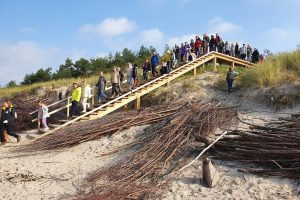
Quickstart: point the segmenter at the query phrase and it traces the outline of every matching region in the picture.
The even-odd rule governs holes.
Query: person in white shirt
[[[91,88],[89,84],[85,81],[83,81],[83,96],[82,101],[83,111],[81,112],[85,113],[87,108],[90,108],[90,103],[88,103],[88,101],[91,97],[92,96],[91,93]]]

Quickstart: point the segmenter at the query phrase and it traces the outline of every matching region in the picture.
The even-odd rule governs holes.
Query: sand
[[[96,141],[92,141],[81,144],[72,148],[59,151],[53,151],[29,153],[24,152],[14,153],[13,151],[20,144],[12,143],[0,147],[0,200],[30,200],[70,198],[70,195],[74,195],[80,193],[84,193],[81,186],[89,175],[99,168],[112,164],[125,156],[127,152],[122,152],[105,157],[98,156],[101,154],[109,152],[135,140],[146,126],[141,127],[133,127],[129,129],[111,136],[106,136]],[[166,190],[158,193],[158,199],[171,200],[176,199],[180,200],[213,199],[248,199],[246,200],[271,199],[277,200],[284,199],[300,199],[297,189],[299,182],[286,179],[276,178],[261,177],[254,175],[237,172],[240,163],[215,161],[215,165],[220,174],[220,180],[217,186],[213,188],[208,188],[203,185],[202,180],[202,165],[201,161],[196,161],[193,165],[186,169],[171,181],[170,187]],[[292,112],[300,111],[299,106],[289,110],[284,110],[279,113],[274,113],[273,110],[263,105],[260,105],[252,101],[249,95],[239,91],[230,96],[224,92],[211,90],[211,81],[205,81],[207,76],[211,76],[212,80],[216,78],[211,72],[207,74],[197,77],[198,81],[202,85],[200,90],[189,94],[188,99],[202,99],[206,101],[213,101],[217,100],[225,104],[239,107],[241,118],[247,120],[257,123],[262,123],[267,119],[273,119],[279,116],[286,116]],[[22,134],[22,144],[27,143],[29,139],[35,136],[35,132],[27,132]]]

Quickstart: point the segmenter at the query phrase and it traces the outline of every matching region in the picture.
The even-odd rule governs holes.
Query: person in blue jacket
[[[153,77],[157,77],[158,75],[158,70],[157,72],[156,68],[159,64],[159,57],[157,53],[158,52],[154,52],[154,53],[151,58],[151,65],[152,73]]]

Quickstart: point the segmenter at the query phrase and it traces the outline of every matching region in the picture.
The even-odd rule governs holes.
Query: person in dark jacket
[[[103,99],[107,100],[108,98],[106,94],[105,93],[106,86],[107,82],[105,76],[104,78],[103,72],[100,72],[100,75],[97,83],[96,86],[98,89],[98,102],[100,103],[102,102],[102,98]]]
[[[143,80],[146,81],[148,80],[148,72],[149,72],[151,68],[150,63],[148,59],[146,59],[144,63],[142,69],[143,67]]]
[[[235,57],[239,58],[240,56],[240,50],[239,45],[236,41],[235,48]]]
[[[210,51],[209,49],[210,52],[215,51],[216,51],[216,41],[214,36],[212,35],[211,34],[211,38],[209,42]]]
[[[180,50],[179,46],[175,45],[175,59],[178,61],[180,58]]]
[[[5,144],[6,140],[5,142],[4,132],[6,129],[7,134],[16,138],[18,143],[19,142],[20,142],[21,137],[14,132],[12,130],[12,126],[14,122],[15,118],[15,109],[14,107],[10,107],[8,103],[6,102],[4,102],[2,109],[0,121],[0,135],[1,143],[4,144]]]
[[[138,66],[137,64],[134,64],[132,71],[132,78],[134,81],[133,85],[133,89],[137,87],[139,82],[138,75],[138,70],[137,72]]]
[[[151,58],[151,65],[152,73],[153,77],[157,77],[158,76],[158,72],[156,68],[159,64],[159,57],[157,53],[158,52],[154,52],[154,53]]]
[[[216,33],[215,42],[217,48],[219,45],[220,39],[221,39],[219,35],[217,34],[219,33]],[[219,52],[220,52],[220,51],[219,50]]]
[[[252,62],[255,63],[259,62],[259,55],[260,55],[258,50],[255,48],[254,49],[252,56]]]

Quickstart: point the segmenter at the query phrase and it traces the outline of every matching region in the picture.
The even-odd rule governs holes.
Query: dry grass
[[[263,63],[259,63],[256,67],[246,71],[241,78],[241,84],[246,87],[252,86],[261,87],[268,87],[272,86],[275,87],[281,85],[285,83],[291,83],[300,80],[300,49],[295,51],[291,52],[280,53],[274,56],[267,58]]]

